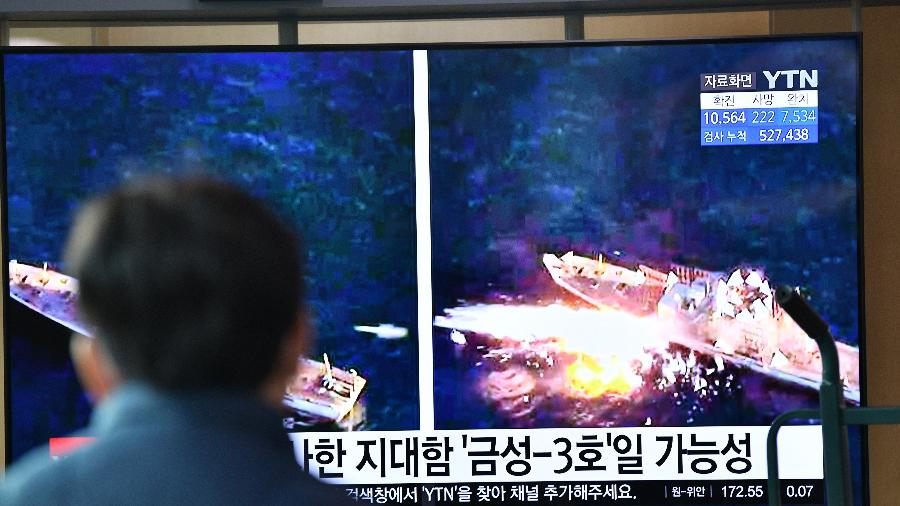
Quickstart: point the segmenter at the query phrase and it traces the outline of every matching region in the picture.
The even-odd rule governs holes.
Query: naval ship
[[[353,369],[344,370],[332,365],[326,353],[321,361],[303,357],[298,359],[296,374],[284,394],[283,402],[291,413],[282,420],[287,430],[301,430],[326,427],[344,430],[355,430],[365,423],[365,411],[360,398],[367,381]],[[79,318],[76,309],[78,283],[76,279],[49,268],[47,262],[39,267],[11,260],[9,264],[9,286],[11,298],[42,315],[78,333],[89,336],[93,333]]]
[[[655,315],[674,329],[669,337],[671,341],[704,354],[722,359],[801,386],[817,389],[821,380],[821,356],[816,344],[784,311],[775,301],[773,290],[761,269],[737,268],[730,272],[716,272],[675,264],[658,268],[639,263],[631,266],[609,261],[602,256],[591,258],[569,252],[561,256],[550,253],[543,255],[543,264],[557,285],[598,309],[617,309],[640,315]],[[856,404],[860,403],[859,366],[859,348],[838,342],[840,373],[846,399]]]

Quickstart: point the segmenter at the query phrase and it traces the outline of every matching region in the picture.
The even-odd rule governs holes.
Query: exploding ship
[[[821,357],[817,345],[776,303],[770,282],[762,268],[741,267],[722,272],[675,264],[658,265],[630,264],[619,257],[584,257],[571,252],[562,255],[544,254],[540,261],[557,289],[533,294],[494,294],[482,303],[465,301],[435,316],[434,326],[453,343],[456,362],[468,369],[466,380],[493,410],[496,427],[610,426],[756,423],[765,424],[782,411],[814,403],[821,378]],[[837,343],[845,399],[852,404],[860,403],[858,347]]]
[[[332,365],[326,353],[322,362],[303,357],[298,360],[296,374],[284,394],[283,403],[291,412],[284,419],[284,427],[289,430],[299,430],[329,426],[345,430],[355,430],[365,423],[365,411],[360,398],[367,380],[352,369],[344,370]],[[90,336],[92,331],[79,319],[76,309],[78,283],[76,279],[49,268],[46,263],[39,267],[11,260],[9,264],[9,284],[11,298],[32,310],[78,333]]]
[[[682,331],[670,333],[672,341],[707,355],[719,356],[726,360],[787,381],[812,388],[818,388],[822,374],[821,356],[816,344],[784,311],[774,299],[774,292],[761,269],[741,268],[728,272],[715,272],[674,264],[662,270],[641,264],[631,269],[605,260],[602,255],[595,258],[581,257],[570,252],[560,257],[552,254],[543,255],[543,264],[558,285],[598,309],[617,307],[639,314],[655,314],[663,321]],[[857,404],[860,400],[858,348],[837,342],[840,372],[846,399]]]

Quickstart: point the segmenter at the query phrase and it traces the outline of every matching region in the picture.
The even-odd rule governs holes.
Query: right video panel
[[[817,347],[774,302],[773,288],[786,283],[799,288],[825,317],[837,337],[847,402],[860,403],[860,271],[858,199],[858,42],[854,37],[797,40],[429,50],[435,382],[435,419],[439,429],[664,426],[763,426],[785,410],[816,406],[821,367]]]

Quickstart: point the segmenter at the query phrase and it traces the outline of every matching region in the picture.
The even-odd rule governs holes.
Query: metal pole
[[[796,291],[784,285],[776,290],[776,300],[794,320],[818,345],[822,360],[822,378],[819,392],[822,428],[827,505],[852,505],[851,487],[848,466],[848,446],[846,425],[843,419],[844,401],[843,385],[840,378],[838,355],[834,339],[827,325]]]
[[[277,20],[278,40],[278,45],[298,45],[299,41],[298,34],[298,20],[291,18],[286,18]]]
[[[564,17],[565,40],[585,40],[584,19],[584,14],[569,14]]]
[[[109,46],[109,27],[104,27],[96,26],[91,28],[91,46]]]
[[[0,47],[10,45],[10,37],[9,20],[0,20]]]
[[[851,31],[856,32],[860,32],[862,23],[861,18],[862,3],[861,0],[851,0],[850,6],[851,12]]]

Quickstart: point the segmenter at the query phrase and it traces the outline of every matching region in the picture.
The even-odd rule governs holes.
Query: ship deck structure
[[[821,379],[821,357],[815,343],[775,302],[772,288],[762,269],[737,268],[729,272],[717,272],[673,264],[661,269],[642,264],[632,267],[623,266],[602,257],[590,258],[569,253],[559,256],[549,253],[542,256],[543,264],[556,284],[601,311],[612,308],[623,309],[636,315],[654,315],[673,329],[667,336],[669,340],[707,355],[720,357],[725,360],[795,384],[817,389]],[[859,349],[844,343],[837,343],[840,363],[840,372],[846,399],[856,404],[860,403],[859,366]]]
[[[287,429],[314,427],[330,423],[346,431],[360,428],[365,422],[365,413],[361,397],[368,380],[353,369],[346,370],[333,366],[325,353],[321,362],[304,356],[298,359],[296,374],[285,392],[283,402],[294,413],[283,421]],[[78,280],[52,269],[45,263],[40,267],[12,260],[9,264],[9,283],[11,299],[75,332],[88,336],[93,334],[79,318],[76,308]]]

